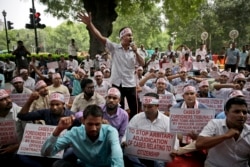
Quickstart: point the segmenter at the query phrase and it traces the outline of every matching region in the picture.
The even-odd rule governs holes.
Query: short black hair
[[[247,104],[246,100],[238,97],[232,97],[234,98],[230,98],[226,103],[224,108],[225,112],[228,112],[232,105],[236,104],[237,105],[245,105],[247,108]]]
[[[88,116],[99,117],[103,117],[103,111],[101,107],[95,104],[91,105],[88,105],[83,112],[83,117],[85,120]]]
[[[156,97],[154,98],[159,99],[159,95],[157,93],[151,92],[146,93],[144,96]]]
[[[84,89],[85,88],[87,84],[89,84],[93,83],[93,80],[88,78],[86,78],[82,80],[81,83],[81,87],[83,91]]]

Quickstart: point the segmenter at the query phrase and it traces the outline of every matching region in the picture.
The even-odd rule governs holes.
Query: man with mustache
[[[199,135],[196,142],[196,149],[208,149],[208,155],[205,162],[205,166],[209,167],[212,166],[235,166],[239,167],[248,166],[249,159],[250,137],[250,126],[246,123],[248,110],[247,106],[247,102],[241,98],[235,97],[228,100],[225,105],[225,109],[226,119],[213,119],[204,127],[202,131]]]

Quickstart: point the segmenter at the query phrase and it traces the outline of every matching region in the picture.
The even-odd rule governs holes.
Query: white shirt
[[[201,55],[201,60],[204,60],[207,53],[208,52],[204,49],[200,50],[200,48],[198,48],[197,50],[196,48],[195,57],[197,57],[197,55]]]
[[[26,80],[24,80],[24,87],[28,88],[32,90],[36,89],[35,88],[35,79],[31,77],[27,77],[29,78]]]
[[[246,124],[245,124],[240,136],[236,142],[234,138],[233,138],[225,140],[221,143],[209,149],[207,158],[205,162],[205,166],[214,167],[248,167],[248,162],[250,155],[250,126]],[[226,124],[226,119],[213,119],[208,122],[208,123],[203,129],[201,133],[198,135],[206,137],[213,136],[217,136],[225,134],[229,130]]]
[[[108,90],[111,86],[110,83],[104,80],[103,80],[101,84],[99,86],[96,82],[95,87],[95,92],[99,93],[101,96],[106,97]]]
[[[158,111],[158,115],[156,119],[152,122],[148,119],[147,120],[146,116],[144,112],[141,112],[137,114],[130,120],[128,125],[127,128],[131,127],[139,129],[152,131],[163,132],[170,132],[170,121],[169,117],[165,115]],[[126,137],[125,135],[122,139],[122,142],[126,141]]]
[[[67,61],[67,67],[68,69],[71,65],[73,67],[73,71],[76,71],[78,68],[78,61],[74,59],[72,61],[68,60]]]
[[[136,59],[135,54],[131,48],[129,50],[125,51],[122,46],[121,44],[112,43],[110,40],[107,40],[106,45],[107,48],[111,54],[112,58],[111,78],[111,84],[113,84],[117,86],[120,86],[122,83],[122,87],[136,87],[135,77],[134,76],[135,66],[137,62]]]

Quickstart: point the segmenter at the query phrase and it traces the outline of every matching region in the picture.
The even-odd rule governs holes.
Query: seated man
[[[246,167],[250,165],[248,165],[249,159],[250,137],[249,133],[250,129],[250,125],[246,124],[248,110],[246,101],[241,98],[235,97],[228,100],[225,105],[225,109],[226,119],[212,119],[203,129],[201,133],[200,133],[196,142],[196,149],[208,149],[208,154],[207,158],[205,162],[205,166],[219,166],[224,167],[229,166]]]
[[[84,111],[82,122],[84,124],[79,127],[74,127],[62,136],[58,137],[62,131],[69,128],[72,124],[74,120],[74,116],[61,118],[56,128],[53,133],[45,142],[42,147],[41,152],[42,156],[51,156],[66,148],[71,145],[73,149],[75,154],[79,160],[77,165],[80,167],[96,166],[103,167],[109,166],[120,167],[124,166],[122,150],[120,144],[117,130],[111,126],[102,124],[103,115],[103,111],[99,106],[95,105],[88,105]],[[63,160],[58,160],[54,165],[54,167],[62,166],[71,164]]]

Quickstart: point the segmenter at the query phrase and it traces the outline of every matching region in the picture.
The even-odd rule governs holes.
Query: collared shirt
[[[55,155],[55,154],[71,145],[75,154],[78,158],[83,166],[88,167],[124,167],[123,155],[118,136],[117,130],[113,127],[109,125],[104,125],[104,123],[101,127],[98,139],[93,142],[90,140],[86,134],[85,126],[83,124],[79,127],[74,127],[69,131],[66,132],[63,136],[59,137],[50,136],[45,142],[42,147],[41,151],[42,155]]]
[[[111,125],[116,128],[119,134],[120,142],[122,138],[125,134],[126,128],[128,124],[129,120],[129,118],[128,113],[124,110],[122,108],[118,107],[116,113],[113,115],[109,115],[106,109],[106,105],[102,105],[101,107],[104,113],[103,118],[107,120],[110,124]]]
[[[84,93],[82,93],[76,96],[73,102],[71,109],[71,111],[75,112],[82,111],[89,105],[94,104],[98,105],[105,104],[105,100],[104,97],[99,94],[95,92],[94,91],[94,95],[87,101],[84,97]]]
[[[11,72],[15,70],[16,66],[16,65],[13,61],[9,61],[9,63],[5,63],[5,67],[6,71]]]
[[[48,109],[49,107],[49,99],[48,95],[44,97],[43,96],[39,96],[39,97],[38,99],[33,101],[30,107],[29,112],[35,111],[41,109]]]
[[[226,56],[225,64],[231,64],[232,65],[237,64],[237,56],[238,58],[240,53],[239,49],[235,48],[236,49],[228,48],[226,54],[227,58]]]
[[[27,80],[24,80],[24,87],[28,88],[32,90],[36,89],[35,88],[35,79],[34,79],[30,77],[29,76]]]
[[[26,121],[43,120],[44,120],[46,125],[57,125],[61,117],[64,117],[74,115],[74,113],[73,112],[66,109],[64,110],[62,115],[59,116],[52,113],[50,109],[42,109],[33,112],[29,112],[25,114],[22,114],[18,113],[17,117],[22,120]]]
[[[136,62],[137,63],[135,55],[131,48],[129,50],[125,51],[121,44],[112,43],[111,41],[107,40],[106,46],[110,52],[112,57],[111,82],[113,84],[117,86],[123,85],[121,86],[124,87],[136,87],[135,79],[134,75],[135,69]]]
[[[103,80],[101,84],[99,86],[96,82],[95,85],[95,92],[99,93],[101,96],[106,97],[108,90],[111,86],[110,83],[104,80]]]
[[[232,136],[232,138],[225,140],[219,144],[209,149],[207,158],[205,162],[209,167],[224,167],[228,166],[233,167],[248,167],[248,163],[250,155],[250,126],[246,124],[245,124],[240,136],[236,142]],[[209,137],[223,135],[228,132],[228,128],[226,124],[226,119],[213,119],[208,122],[208,123],[203,129],[201,133],[199,134],[200,136]]]

